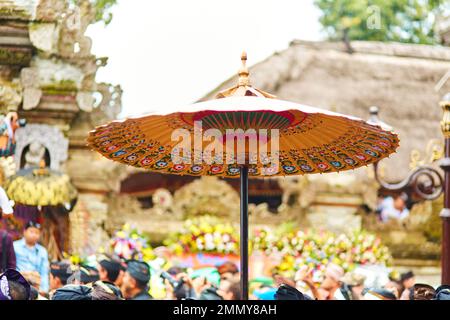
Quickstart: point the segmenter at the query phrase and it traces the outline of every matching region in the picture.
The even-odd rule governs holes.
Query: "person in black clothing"
[[[99,273],[99,271],[94,267],[88,265],[82,264],[79,266],[80,274],[80,284],[84,285],[88,284],[93,283],[96,281],[100,280]]]
[[[123,300],[123,298],[120,290],[117,286],[110,282],[104,281],[97,281],[92,284],[92,290],[91,297],[92,295],[92,300]]]
[[[16,269],[16,258],[12,239],[6,230],[0,230],[0,273],[8,269]],[[2,218],[2,212],[0,212],[0,221]]]
[[[60,288],[66,285],[67,281],[70,277],[72,275],[73,271],[71,264],[70,264],[66,262],[52,262],[50,265],[50,290],[55,290]]]
[[[144,262],[139,261],[135,260],[130,260],[127,264],[127,269],[125,273],[123,279],[122,288],[122,293],[125,299],[130,300],[153,300],[152,296],[148,292],[148,283],[150,279],[150,270],[148,265]]]
[[[312,298],[304,294],[293,287],[283,283],[280,286],[277,290],[275,294],[275,300],[312,300]]]
[[[435,291],[434,297],[433,300],[450,300],[450,286],[448,285],[440,285]]]
[[[30,300],[31,292],[30,285],[24,277],[17,271],[13,269],[7,269],[4,273],[0,274],[0,300]]]
[[[52,296],[51,300],[92,300],[92,287],[87,286],[85,285],[81,285],[69,284],[67,285],[62,287],[56,290]]]

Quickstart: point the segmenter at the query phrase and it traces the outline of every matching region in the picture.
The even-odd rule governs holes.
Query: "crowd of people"
[[[67,261],[49,262],[47,250],[38,243],[41,235],[41,227],[38,223],[30,222],[24,228],[22,240],[13,241],[6,231],[0,230],[0,300],[151,300],[149,284],[152,276],[161,277],[165,284],[166,300],[241,300],[241,293],[238,268],[234,263],[229,261],[213,268],[191,271],[178,267],[171,267],[167,271],[159,270],[155,273],[146,262],[135,260],[124,260],[117,257],[105,255],[98,259],[97,265],[75,265]],[[364,275],[353,272],[345,273],[339,265],[329,264],[326,268],[324,276],[320,283],[313,276],[313,270],[307,267],[301,268],[292,279],[274,273],[270,282],[257,281],[252,284],[251,299],[268,300],[450,300],[450,286],[445,285],[435,288],[429,285],[416,283],[414,274],[410,272],[404,273],[399,280],[393,279],[381,287],[373,288],[365,288],[366,279]]]
[[[345,274],[343,269],[339,266],[330,263],[325,270],[325,275],[319,286],[314,282],[312,276],[312,270],[306,267],[297,272],[294,280],[281,278],[277,281],[280,286],[275,290],[275,295],[278,299],[301,300],[404,300],[450,300],[450,285],[444,285],[440,286],[436,289],[428,284],[416,283],[414,272],[409,271],[401,275],[400,279],[391,279],[382,286],[374,287],[365,287],[366,276],[353,272],[349,272]],[[299,283],[307,287],[307,293],[297,290]],[[280,297],[280,287],[284,296]]]

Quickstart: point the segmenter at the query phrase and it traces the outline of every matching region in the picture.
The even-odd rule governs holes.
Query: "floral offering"
[[[344,234],[336,235],[330,232],[309,230],[305,232],[301,231],[286,235],[266,246],[265,253],[269,254],[282,253],[281,263],[275,267],[275,271],[288,276],[293,276],[300,267],[306,265],[313,269],[314,276],[318,279],[322,277],[327,264],[332,263],[339,265],[347,272],[352,270],[359,265],[389,265],[391,258],[388,248],[381,244],[381,240],[374,235],[364,231],[355,231],[348,235]]]
[[[205,216],[197,218],[191,219],[186,221],[182,230],[172,235],[164,242],[175,254],[190,253],[207,253],[230,254],[237,254],[239,249],[238,234],[235,228],[232,224],[222,222],[216,218],[209,216]]]
[[[155,258],[153,251],[146,236],[141,234],[136,228],[132,228],[129,224],[125,224],[122,229],[116,232],[114,236],[111,240],[111,246],[113,253],[121,258],[126,259],[135,259],[145,261],[149,261]]]

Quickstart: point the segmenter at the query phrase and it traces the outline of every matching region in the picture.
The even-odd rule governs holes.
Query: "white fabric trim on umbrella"
[[[295,110],[299,110],[306,113],[319,113],[333,116],[344,117],[352,120],[363,121],[362,119],[314,107],[282,100],[248,96],[242,97],[233,97],[209,100],[208,101],[200,102],[176,108],[166,108],[160,112],[149,113],[146,115],[165,115],[178,112],[192,113],[205,110],[228,111],[251,111],[268,110],[282,112],[280,111]],[[130,117],[128,119],[140,118],[142,115],[138,116]]]

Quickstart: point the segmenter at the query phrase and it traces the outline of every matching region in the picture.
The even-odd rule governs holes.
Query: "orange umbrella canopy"
[[[249,82],[248,71],[245,65],[246,54],[242,58],[243,65],[239,72],[239,81],[236,86],[220,93],[212,100],[196,103],[173,112],[169,110],[163,113],[117,121],[101,126],[90,132],[88,139],[88,145],[109,159],[133,166],[163,173],[195,175],[207,175],[229,177],[239,177],[241,160],[245,158],[251,176],[279,176],[333,172],[354,169],[378,161],[394,152],[399,145],[399,139],[395,133],[383,130],[380,126],[371,125],[360,119],[304,105],[276,99],[272,95],[252,87]],[[250,152],[250,145],[263,146],[267,157],[277,157],[277,165],[273,167],[273,162],[262,161],[260,152]],[[213,139],[204,134],[210,129],[214,129],[216,134]],[[183,161],[173,160],[173,151],[177,151]],[[227,144],[231,129],[231,141],[237,141],[234,145]],[[213,152],[204,152],[212,146],[219,147]],[[242,150],[237,148],[239,140],[244,141]],[[173,134],[182,128],[185,135]]]

